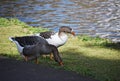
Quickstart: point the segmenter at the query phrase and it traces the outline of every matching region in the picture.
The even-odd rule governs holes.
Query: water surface
[[[56,30],[61,26],[68,26],[72,27],[77,34],[87,34],[93,36],[99,36],[104,38],[108,38],[114,41],[120,42],[120,0],[4,0],[0,1],[0,17],[10,18],[13,17],[17,18],[22,21],[32,26],[40,26],[42,27],[51,29]]]

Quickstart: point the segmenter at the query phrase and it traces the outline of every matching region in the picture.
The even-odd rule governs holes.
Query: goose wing
[[[51,31],[47,31],[45,32],[41,32],[39,35],[44,38],[46,39],[51,38],[51,36],[55,34],[55,32]]]
[[[39,36],[23,36],[21,37],[11,37],[12,41],[16,41],[23,47],[27,45],[34,45],[38,43],[39,42],[44,43],[42,44],[47,44],[47,41],[41,37]]]

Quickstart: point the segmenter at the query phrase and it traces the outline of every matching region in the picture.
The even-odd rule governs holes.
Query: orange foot
[[[63,62],[58,63],[61,65],[59,66],[63,66]]]

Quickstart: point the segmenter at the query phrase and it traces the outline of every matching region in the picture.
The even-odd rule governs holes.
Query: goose
[[[38,57],[43,54],[47,54],[45,55],[52,53],[53,53],[54,59],[55,61],[59,63],[59,65],[61,65],[62,67],[63,63],[61,57],[59,56],[59,52],[56,46],[49,44],[43,37],[37,36],[24,36],[20,37],[9,37],[9,41],[10,40],[16,44],[18,51],[20,54],[25,60],[25,61],[29,61],[30,60],[35,59],[35,61],[38,65]]]
[[[71,35],[75,36],[75,32],[72,30],[73,29],[68,26],[63,26],[59,28],[59,32],[56,32],[56,33],[52,31],[43,32],[35,34],[36,36],[40,36],[44,38],[48,43],[57,47],[63,46],[67,41],[68,39],[68,35],[66,34],[73,34]]]
[[[35,34],[33,35],[38,36],[40,36],[44,38],[48,43],[57,47],[57,48],[64,45],[67,41],[68,39],[68,34],[73,34],[71,35],[75,36],[75,32],[72,30],[73,29],[68,26],[63,26],[61,27],[60,27],[58,32],[54,33],[56,32],[51,31],[43,32]],[[50,55],[50,59],[53,60],[53,57],[51,53]]]

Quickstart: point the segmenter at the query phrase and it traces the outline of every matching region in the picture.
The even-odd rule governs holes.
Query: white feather
[[[56,46],[57,47],[58,47],[65,44],[68,38],[66,34],[64,33],[63,33],[59,36],[57,32],[56,34],[52,35],[51,38],[46,39],[48,43]]]
[[[13,42],[16,44],[16,45],[19,53],[22,54],[23,50],[24,47],[20,46],[20,44],[16,41]]]
[[[12,37],[9,37],[9,40],[13,42]]]
[[[15,43],[18,51],[22,56],[23,52],[23,48],[25,47],[20,46],[20,45],[17,41],[12,39],[12,37],[9,37],[9,40]]]

